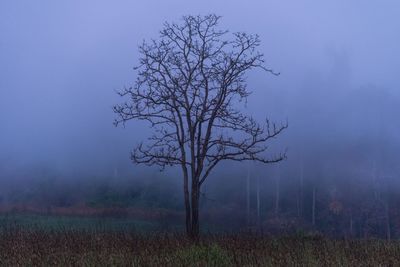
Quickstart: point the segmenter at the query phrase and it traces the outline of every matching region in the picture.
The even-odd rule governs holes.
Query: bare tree
[[[133,163],[164,167],[178,165],[182,168],[186,219],[186,232],[193,237],[197,237],[199,233],[199,204],[200,188],[217,164],[225,160],[240,161],[258,161],[264,163],[278,162],[285,158],[285,152],[270,158],[263,155],[267,148],[266,143],[278,135],[286,128],[288,123],[277,125],[266,120],[265,123],[259,124],[250,116],[244,115],[241,109],[235,107],[238,103],[246,100],[250,93],[246,86],[245,72],[257,68],[275,75],[279,75],[264,66],[264,56],[256,50],[260,43],[258,36],[244,33],[235,33],[227,40],[228,32],[218,28],[219,16],[208,15],[206,16],[184,16],[181,24],[165,23],[158,39],[143,43],[139,48],[140,54],[140,64],[135,68],[138,73],[136,82],[133,87],[122,90],[119,94],[128,98],[127,102],[115,106],[114,110],[118,115],[115,125],[132,120],[144,120],[151,124],[154,134],[146,145],[140,143],[132,153]]]
[[[312,225],[315,226],[316,209],[316,186],[314,182],[312,190]]]

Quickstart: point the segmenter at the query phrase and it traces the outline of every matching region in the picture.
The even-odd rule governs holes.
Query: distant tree
[[[129,99],[124,103],[113,107],[118,117],[115,122],[116,125],[132,120],[141,120],[149,122],[155,134],[148,139],[148,144],[139,144],[132,153],[131,157],[134,163],[159,166],[163,169],[167,166],[179,165],[182,171],[186,220],[186,233],[192,237],[197,237],[199,233],[199,206],[200,188],[217,164],[225,160],[240,161],[256,161],[264,163],[278,162],[285,158],[285,152],[268,158],[264,153],[267,149],[266,143],[278,135],[287,127],[287,123],[277,125],[266,120],[263,124],[258,123],[250,116],[244,115],[241,109],[235,107],[238,103],[246,100],[250,93],[247,88],[245,75],[249,70],[257,68],[272,74],[279,75],[264,66],[264,56],[256,50],[260,44],[258,36],[244,33],[234,33],[231,39],[225,39],[229,32],[218,28],[219,16],[209,15],[205,16],[185,16],[181,24],[165,23],[158,40],[143,43],[139,48],[140,54],[140,63],[135,69],[138,73],[137,79],[133,87],[122,90],[118,94]]]

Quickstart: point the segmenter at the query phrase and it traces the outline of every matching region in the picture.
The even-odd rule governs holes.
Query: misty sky
[[[129,152],[136,142],[144,139],[148,130],[141,124],[131,123],[125,128],[114,128],[112,106],[122,101],[114,91],[131,84],[136,77],[133,68],[138,60],[137,46],[145,39],[156,38],[164,21],[179,21],[180,16],[215,13],[223,17],[220,26],[233,32],[240,31],[259,34],[262,42],[261,51],[265,54],[268,66],[281,73],[279,77],[256,72],[249,75],[249,84],[254,94],[249,101],[248,111],[258,117],[268,116],[279,121],[288,118],[290,125],[288,132],[306,134],[312,125],[335,125],[339,135],[348,133],[349,126],[354,134],[359,124],[365,126],[370,120],[358,121],[363,115],[373,117],[379,109],[392,114],[399,102],[400,38],[400,1],[350,1],[346,0],[324,1],[299,0],[293,1],[180,1],[176,0],[168,1],[85,1],[81,0],[55,1],[1,0],[0,6],[0,172],[36,165],[51,165],[56,169],[80,172],[112,171],[117,166],[129,165]],[[356,120],[343,123],[341,118],[334,119],[345,98],[351,95],[362,104]],[[365,110],[365,107],[376,100],[375,94],[369,95],[362,88],[374,88],[390,96],[379,102],[382,108]],[[395,139],[400,126],[396,120],[388,126]],[[309,110],[309,103],[314,103]]]

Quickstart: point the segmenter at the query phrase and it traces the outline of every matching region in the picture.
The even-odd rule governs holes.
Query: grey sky
[[[293,125],[288,131],[301,132],[302,123],[295,119],[302,119],[293,107],[299,103],[326,100],[331,104],[317,104],[320,113],[341,107],[334,102],[342,96],[341,90],[357,90],[365,86],[373,86],[392,93],[397,100],[399,95],[400,45],[400,1],[378,1],[313,1],[309,0],[293,1],[127,1],[55,1],[1,0],[0,5],[0,157],[4,165],[15,163],[18,167],[36,163],[51,164],[62,169],[81,169],[94,170],[99,166],[111,168],[117,164],[129,164],[128,154],[132,146],[144,136],[144,130],[134,123],[125,129],[113,127],[112,105],[120,101],[114,91],[134,81],[135,74],[132,68],[137,62],[137,46],[143,39],[156,38],[164,21],[178,21],[182,15],[215,13],[222,16],[221,27],[233,31],[243,31],[259,34],[269,66],[282,73],[279,77],[266,76],[256,72],[249,77],[249,84],[254,87],[254,95],[250,100],[248,110],[258,116],[270,115],[272,119],[288,118]],[[349,125],[339,123],[343,129]]]

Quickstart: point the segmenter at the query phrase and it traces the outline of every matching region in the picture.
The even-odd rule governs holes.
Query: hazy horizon
[[[259,72],[252,72],[247,79],[253,94],[249,99],[246,111],[258,118],[268,117],[277,122],[288,120],[289,128],[283,136],[277,140],[277,148],[288,149],[288,161],[294,164],[303,155],[329,161],[333,154],[345,158],[351,154],[363,155],[371,162],[371,147],[382,147],[380,157],[389,157],[395,161],[399,156],[395,149],[400,147],[400,122],[395,118],[400,111],[400,96],[398,72],[400,68],[399,37],[398,33],[400,2],[394,1],[369,2],[355,1],[318,2],[305,0],[292,2],[262,1],[231,1],[227,4],[220,1],[170,1],[166,2],[148,1],[65,1],[61,2],[47,1],[36,2],[7,0],[0,3],[0,120],[1,124],[0,153],[0,179],[39,166],[69,175],[104,176],[113,174],[115,169],[128,173],[141,171],[129,161],[129,153],[136,143],[147,138],[149,127],[137,122],[128,123],[125,129],[113,126],[112,106],[121,102],[115,91],[132,84],[136,76],[133,68],[138,62],[138,45],[144,40],[156,38],[165,21],[179,22],[182,16],[213,13],[222,16],[220,27],[231,32],[243,31],[260,35],[261,43],[260,51],[265,54],[267,66],[282,74],[278,77]],[[395,164],[387,164],[385,172],[398,174]],[[347,161],[348,166],[338,165],[338,169],[350,167],[352,163]]]

